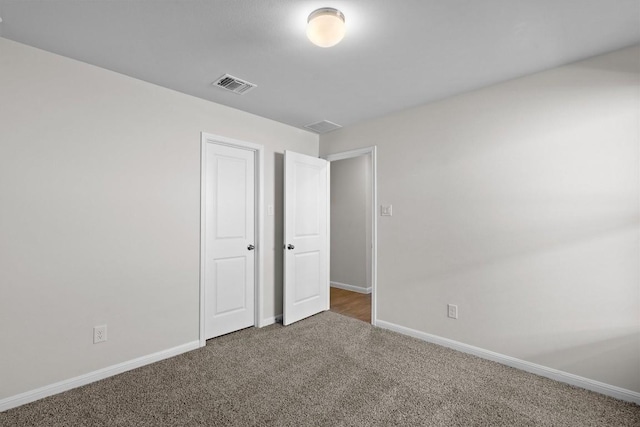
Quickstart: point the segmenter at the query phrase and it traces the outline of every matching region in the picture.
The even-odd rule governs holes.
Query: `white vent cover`
[[[342,126],[332,122],[325,120],[307,125],[303,126],[317,133],[321,134],[325,133],[341,128]]]
[[[237,94],[243,94],[258,86],[256,85],[237,78],[226,73],[212,84]]]

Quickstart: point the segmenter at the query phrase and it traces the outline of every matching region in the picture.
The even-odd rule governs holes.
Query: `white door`
[[[283,324],[287,325],[322,311],[328,310],[330,305],[329,290],[329,163],[325,160],[285,150],[284,159],[284,183],[284,283]]]
[[[254,308],[255,288],[255,151],[212,143],[207,143],[205,148],[206,162],[206,171],[204,183],[205,221],[204,270],[205,328],[205,338],[208,339],[255,325],[255,312]]]

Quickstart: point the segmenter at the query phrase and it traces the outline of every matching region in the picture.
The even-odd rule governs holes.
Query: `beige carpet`
[[[368,426],[640,426],[640,407],[407,337],[334,313],[326,312],[285,328],[277,324],[263,329],[249,329],[209,341],[207,347],[1,413],[0,426]]]

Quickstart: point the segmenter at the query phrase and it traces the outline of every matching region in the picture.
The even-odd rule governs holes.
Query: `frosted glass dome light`
[[[345,17],[339,10],[332,8],[321,8],[312,12],[308,17],[307,36],[312,43],[324,48],[333,46],[339,43],[343,38],[345,34]]]

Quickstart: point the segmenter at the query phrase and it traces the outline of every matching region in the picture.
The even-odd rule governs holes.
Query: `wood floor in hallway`
[[[364,322],[371,323],[371,294],[364,294],[341,289],[332,287],[330,289],[330,310],[337,313],[364,321]]]

